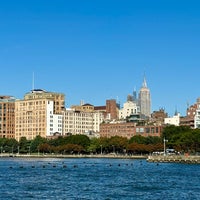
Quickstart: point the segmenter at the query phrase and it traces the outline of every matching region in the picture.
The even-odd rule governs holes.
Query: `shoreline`
[[[78,159],[82,158],[101,159],[106,159],[104,158],[111,159],[144,159],[148,162],[157,163],[177,163],[196,164],[200,164],[200,156],[196,156],[176,155],[157,155],[153,156],[143,155],[129,155],[109,154],[91,154],[87,155],[82,154],[78,155],[72,155],[52,154],[16,154],[2,153],[4,154],[0,154],[0,161],[2,157],[3,158],[29,158],[27,159],[36,158],[55,158],[64,159],[71,158]]]

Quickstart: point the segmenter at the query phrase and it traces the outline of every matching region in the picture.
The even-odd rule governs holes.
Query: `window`
[[[140,132],[143,133],[144,132],[144,128],[140,128]]]

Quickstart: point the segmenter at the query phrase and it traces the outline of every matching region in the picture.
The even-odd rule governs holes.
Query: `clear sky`
[[[200,81],[200,1],[186,0],[73,0],[8,0],[0,2],[0,74],[1,80],[0,95],[11,95],[17,98],[23,98],[24,94],[32,89],[33,71],[35,79],[35,88],[64,93],[66,97],[66,106],[69,107],[73,104],[79,104],[81,100],[94,105],[105,105],[106,99],[118,99],[122,106],[126,99],[127,95],[133,92],[134,87],[138,91],[142,85],[143,77],[145,72],[148,87],[151,91],[152,105],[152,111],[164,108],[169,115],[173,115],[176,108],[183,116],[187,107],[187,103],[194,104],[200,95],[199,85]]]

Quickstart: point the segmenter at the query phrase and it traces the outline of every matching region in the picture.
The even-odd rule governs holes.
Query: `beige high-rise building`
[[[10,96],[0,96],[0,138],[14,138],[15,134],[15,101],[16,99],[14,97]]]
[[[24,100],[28,100],[43,99],[53,100],[54,102],[54,114],[60,114],[62,113],[62,109],[66,108],[65,107],[65,95],[61,93],[49,92],[48,92],[44,90],[39,89],[35,89],[30,92],[25,94],[24,99]]]
[[[139,93],[139,102],[140,110],[141,114],[145,115],[146,117],[150,117],[151,115],[151,97],[149,87],[148,89],[146,81],[145,76],[143,82],[143,83]]]
[[[90,104],[86,103],[88,104],[78,105],[72,105],[71,108],[72,109],[76,110],[74,111],[88,112],[93,112],[94,110],[94,106]]]
[[[63,135],[71,134],[75,135],[76,134],[83,134],[98,133],[100,129],[100,125],[104,120],[104,113],[99,111],[95,111],[93,107],[93,112],[91,112],[91,109],[92,105],[88,104],[87,105],[85,104],[81,109],[79,106],[79,110],[75,110],[75,108],[66,109],[63,113]],[[87,107],[88,105],[88,109]]]
[[[15,103],[15,138],[19,141],[21,137],[26,137],[26,139],[31,140],[35,138],[38,134],[42,137],[53,136],[54,133],[58,133],[62,134],[62,111],[65,106],[65,95],[61,93],[48,92],[40,89],[36,89],[24,95],[24,100],[17,100]]]

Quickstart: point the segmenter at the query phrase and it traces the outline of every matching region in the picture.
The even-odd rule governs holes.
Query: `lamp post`
[[[166,154],[166,142],[167,142],[169,141],[164,138],[163,142],[164,140],[164,157]]]
[[[1,148],[1,156],[2,158],[3,147],[2,145]]]
[[[113,153],[115,154],[115,147],[116,146],[112,145],[113,149]]]
[[[102,154],[102,145],[100,145],[101,149],[101,156]]]
[[[12,146],[12,157],[13,155],[13,150],[14,146]]]

